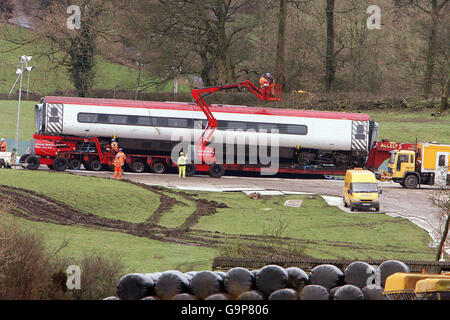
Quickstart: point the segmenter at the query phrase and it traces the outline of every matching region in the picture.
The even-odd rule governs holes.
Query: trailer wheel
[[[137,161],[132,164],[131,169],[134,173],[143,173],[145,170],[145,165],[144,163],[140,161]]]
[[[6,164],[4,160],[2,159],[0,159],[0,168],[5,167],[6,169]]]
[[[413,174],[407,175],[403,182],[405,188],[410,189],[415,189],[419,183],[419,180],[417,176]]]
[[[157,162],[152,165],[152,171],[155,173],[160,174],[164,174],[166,171],[166,167],[164,163],[162,162]]]
[[[31,155],[26,159],[27,169],[31,170],[35,170],[39,168],[40,164],[40,161],[38,157],[34,155]]]
[[[19,163],[23,163],[22,164],[26,163],[27,158],[31,155],[28,154],[25,154],[21,156],[19,160]]]
[[[211,165],[209,173],[211,177],[218,178],[222,177],[224,175],[225,171],[225,170],[223,166],[218,164]]]
[[[74,170],[80,170],[81,166],[81,161],[78,159],[73,159],[69,162],[68,167],[69,169]]]
[[[186,176],[190,177],[194,176],[196,172],[196,168],[195,165],[191,164],[188,164],[186,167]]]
[[[90,169],[93,171],[100,171],[102,169],[102,165],[100,161],[98,160],[92,160],[89,164]]]
[[[54,170],[59,171],[61,172],[66,170],[68,166],[68,162],[66,158],[62,157],[58,157],[54,160],[53,164]]]

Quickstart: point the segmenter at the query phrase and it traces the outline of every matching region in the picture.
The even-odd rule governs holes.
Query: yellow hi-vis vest
[[[187,157],[183,156],[180,156],[178,159],[177,164],[180,166],[185,166],[187,161]]]

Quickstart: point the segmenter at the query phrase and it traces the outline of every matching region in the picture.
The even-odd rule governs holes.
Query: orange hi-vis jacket
[[[264,87],[268,85],[268,80],[264,77],[260,77],[259,83],[260,81],[260,87]]]
[[[124,165],[126,158],[125,154],[122,152],[118,152],[114,160],[114,166],[118,167],[122,167]]]
[[[3,141],[0,146],[0,152],[6,152],[7,150],[7,145],[6,141]]]

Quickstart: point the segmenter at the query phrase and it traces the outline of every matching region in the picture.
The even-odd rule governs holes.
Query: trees
[[[335,78],[336,67],[335,62],[335,51],[334,46],[335,42],[334,19],[334,12],[335,0],[326,0],[326,21],[327,31],[326,46],[325,69],[325,90],[328,92],[332,91],[332,89]]]
[[[285,39],[286,31],[285,33],[286,26],[287,12],[288,0],[280,0],[279,9],[279,16],[277,44],[276,55],[276,74],[277,82],[281,84],[284,88],[286,87],[285,68]]]

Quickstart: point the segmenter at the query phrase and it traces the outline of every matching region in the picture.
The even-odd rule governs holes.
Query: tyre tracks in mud
[[[330,248],[328,253],[332,255],[331,249],[334,247],[339,248],[348,248],[359,251],[378,250],[395,253],[418,253],[414,251],[410,251],[400,247],[380,248],[375,248],[368,245],[324,240],[313,240],[284,237],[277,237],[266,235],[234,234],[203,230],[193,228],[202,216],[217,214],[217,208],[227,208],[226,204],[204,199],[197,199],[195,194],[191,194],[181,191],[176,194],[187,201],[195,202],[195,211],[190,214],[180,226],[175,228],[166,227],[158,224],[162,216],[177,204],[185,204],[167,194],[169,190],[160,187],[150,186],[134,182],[125,181],[159,195],[160,199],[160,205],[149,217],[145,222],[136,223],[102,217],[89,213],[83,212],[64,203],[42,194],[30,190],[8,186],[0,185],[0,203],[6,203],[5,210],[15,216],[32,221],[50,223],[68,226],[81,226],[97,230],[119,232],[167,243],[189,245],[213,248],[218,248],[231,241],[245,241],[247,246],[261,252],[265,250],[278,255],[288,255],[293,253],[286,249],[278,248],[276,253],[267,243],[277,241],[289,247],[312,245],[318,245],[323,252],[325,247]]]

